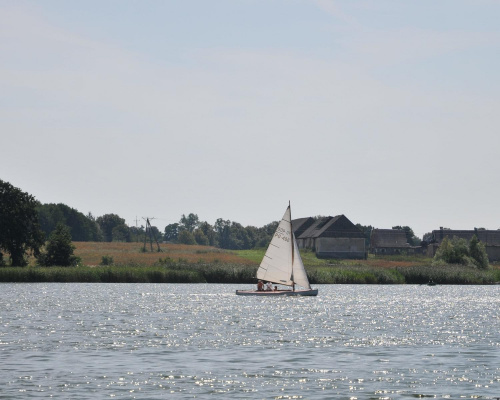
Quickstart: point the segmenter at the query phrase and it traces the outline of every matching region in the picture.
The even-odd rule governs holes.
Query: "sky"
[[[380,228],[409,225],[419,237],[442,226],[453,229],[500,228],[499,184],[500,116],[500,0],[371,0],[175,0],[41,1],[0,0],[0,178],[33,195],[41,203],[63,203],[86,214],[118,214],[131,226],[144,224],[143,217],[154,217],[153,225],[163,228],[191,212],[212,224],[219,218],[259,227],[280,219],[290,200],[293,218],[344,214],[353,222]]]

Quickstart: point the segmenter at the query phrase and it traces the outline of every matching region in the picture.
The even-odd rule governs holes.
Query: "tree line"
[[[4,252],[9,254],[11,265],[21,266],[26,264],[26,253],[32,253],[42,265],[49,264],[60,257],[52,252],[59,247],[68,249],[68,241],[96,241],[143,242],[152,234],[158,241],[174,243],[208,245],[228,249],[241,250],[267,246],[279,222],[273,222],[260,228],[249,226],[245,227],[236,222],[220,218],[212,225],[205,221],[201,221],[197,214],[182,215],[178,223],[168,224],[162,232],[155,226],[129,227],[124,219],[115,214],[106,214],[95,218],[90,212],[86,215],[64,204],[42,204],[31,195],[0,179],[0,265],[5,265]],[[68,251],[70,257],[73,251]],[[76,261],[72,257],[71,262]]]
[[[237,222],[220,218],[212,225],[206,221],[200,220],[197,214],[182,215],[178,222],[169,224],[161,231],[155,226],[140,227],[128,226],[123,218],[113,213],[95,217],[90,213],[86,215],[64,204],[42,204],[32,196],[4,181],[0,180],[0,265],[5,264],[2,251],[10,255],[12,265],[22,265],[26,263],[25,254],[29,252],[40,258],[42,264],[58,258],[56,255],[41,255],[41,248],[47,250],[50,246],[45,246],[47,239],[62,243],[62,247],[67,246],[67,237],[70,241],[141,242],[153,237],[160,242],[206,245],[233,250],[243,250],[267,247],[278,225],[277,220],[262,227],[244,226]],[[406,226],[396,228],[405,229],[409,244],[414,245],[419,241],[410,228]],[[372,226],[356,225],[363,231],[368,245]]]
[[[273,222],[261,228],[250,226],[245,227],[236,222],[220,218],[212,225],[205,221],[200,220],[197,214],[191,213],[187,215],[183,214],[178,223],[168,224],[161,232],[156,226],[144,227],[128,226],[123,218],[115,214],[106,214],[96,218],[91,214],[86,215],[64,204],[38,204],[36,208],[39,217],[40,227],[47,237],[60,223],[68,227],[74,241],[139,242],[149,239],[150,235],[160,242],[206,245],[235,250],[249,249],[267,246],[277,226],[278,222]]]

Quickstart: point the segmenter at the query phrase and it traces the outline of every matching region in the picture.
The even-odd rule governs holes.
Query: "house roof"
[[[363,232],[352,223],[348,218],[343,215],[339,215],[334,217],[324,217],[316,221],[297,238],[302,239],[324,237],[347,237],[364,238]]]
[[[371,232],[370,243],[370,247],[373,248],[388,247],[392,248],[401,247],[407,247],[411,246],[407,242],[406,234],[404,230],[396,229],[373,229]]]
[[[298,237],[316,221],[311,217],[307,217],[305,218],[301,218],[292,220],[292,225],[295,236]]]

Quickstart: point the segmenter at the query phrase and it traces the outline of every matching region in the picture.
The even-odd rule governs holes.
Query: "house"
[[[406,254],[413,253],[414,249],[407,243],[407,239],[405,231],[400,229],[374,229],[371,231],[370,244],[370,253],[375,254],[385,254],[389,255],[400,254]]]
[[[314,218],[310,217],[306,217],[308,218],[302,218],[293,220],[292,223],[295,236],[298,237],[303,233],[312,225],[316,222]]]
[[[468,241],[475,235],[485,246],[489,261],[500,261],[500,230],[488,230],[475,228],[474,230],[453,230],[440,227],[440,230],[432,230],[432,243],[428,246],[427,251],[428,256],[434,256],[439,246],[445,237],[451,239],[454,237],[462,238]]]
[[[366,259],[365,238],[363,232],[351,222],[348,218],[343,215],[332,217],[325,217],[315,220],[312,218],[304,218],[291,221],[299,248],[304,249],[310,249],[314,250],[318,258]],[[309,225],[306,228],[305,224]]]

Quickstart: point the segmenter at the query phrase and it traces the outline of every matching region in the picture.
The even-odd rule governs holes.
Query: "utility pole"
[[[144,240],[144,245],[143,249],[145,253],[146,249],[146,244],[148,232],[149,231],[150,244],[151,252],[153,252],[153,236],[157,246],[157,252],[161,252],[160,246],[155,234],[152,228],[150,221],[151,220],[155,219],[154,217],[148,218],[150,217],[143,217],[143,218],[146,222],[146,226]]]
[[[138,225],[138,221],[137,214],[135,219],[136,227],[136,232],[135,230],[136,241],[139,242]]]

